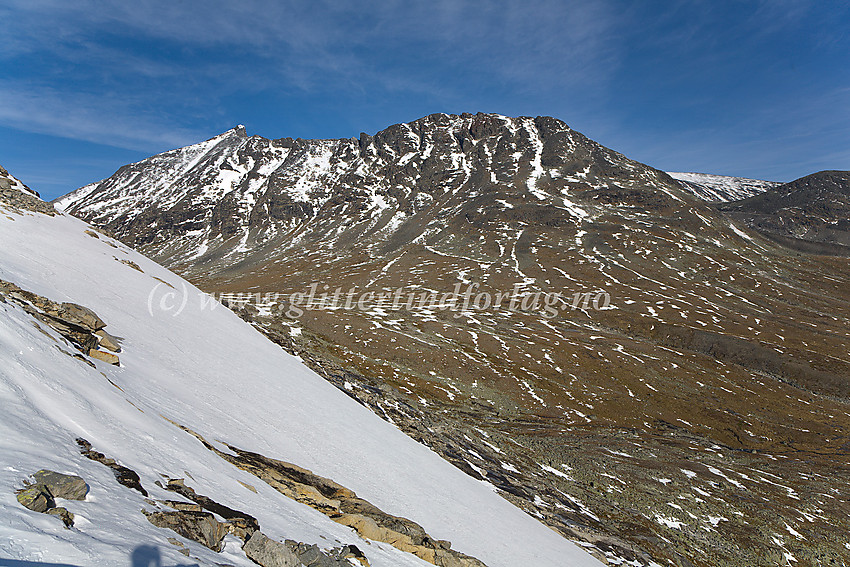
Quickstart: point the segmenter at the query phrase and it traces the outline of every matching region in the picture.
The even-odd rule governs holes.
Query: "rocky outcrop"
[[[348,559],[359,560],[364,567],[369,565],[362,553],[356,546],[345,546],[324,552],[315,545],[311,545],[288,540],[282,543],[269,538],[261,532],[257,531],[250,538],[243,547],[248,558],[263,567],[349,567],[353,564]]]
[[[259,530],[259,522],[252,516],[220,504],[205,496],[197,494],[191,487],[186,486],[183,479],[170,479],[164,487],[165,489],[179,494],[192,501],[198,507],[218,515],[226,520],[225,530],[246,542],[253,533]],[[179,506],[181,504],[169,501],[165,503],[171,507]]]
[[[53,216],[56,212],[52,205],[40,199],[38,193],[32,190],[11,175],[0,165],[0,204],[5,204],[18,211],[27,211],[36,212]]]
[[[105,465],[111,468],[116,479],[119,483],[129,488],[136,490],[147,498],[148,494],[141,484],[140,478],[136,472],[124,466],[117,463],[114,459],[106,457],[105,455],[92,449],[91,443],[81,437],[75,440],[80,448],[81,454],[85,457]]]
[[[101,345],[113,352],[120,352],[120,339],[109,334],[103,329],[107,325],[92,309],[73,303],[60,303],[22,289],[13,283],[0,280],[0,302],[10,302],[19,306],[36,319],[46,324],[75,346],[79,351],[88,356],[117,366],[121,362],[116,355],[98,349]]]
[[[11,302],[21,307],[25,311],[54,330],[76,347],[79,351],[88,356],[117,366],[121,363],[116,355],[100,350],[100,345],[113,352],[121,352],[120,339],[111,335],[104,330],[106,323],[91,309],[75,303],[60,303],[23,289],[10,282],[0,280],[0,303]]]
[[[430,563],[443,567],[487,567],[481,561],[452,549],[450,542],[431,538],[422,526],[408,519],[386,513],[340,484],[293,464],[266,457],[260,454],[240,449],[231,445],[226,445],[235,455],[221,451],[207,441],[199,434],[184,426],[171,422],[194,436],[209,449],[236,466],[253,474],[284,495],[313,508],[339,523],[350,527],[365,539],[387,543],[402,551],[410,553]]]
[[[221,504],[206,496],[196,493],[194,489],[186,485],[184,479],[169,479],[165,485],[157,481],[158,486],[187,498],[191,502],[168,500],[147,501],[152,504],[166,506],[170,511],[143,511],[148,520],[159,527],[167,528],[190,540],[195,541],[215,551],[221,551],[224,536],[230,533],[244,542],[243,550],[250,559],[265,567],[285,566],[326,567],[350,567],[349,558],[358,560],[368,567],[368,562],[360,550],[354,545],[348,545],[323,551],[317,545],[288,540],[282,543],[271,539],[261,532],[259,523],[253,516]]]
[[[55,499],[84,500],[88,491],[88,485],[80,476],[63,474],[49,470],[43,469],[33,474],[33,482],[27,481],[24,487],[16,491],[16,498],[21,505],[33,511],[58,516],[66,528],[71,528],[74,524],[74,515],[65,508],[56,506]]]
[[[144,512],[149,522],[158,527],[167,528],[190,540],[197,542],[214,551],[219,552],[222,548],[222,541],[227,532],[226,527],[209,512],[185,510],[170,512]]]

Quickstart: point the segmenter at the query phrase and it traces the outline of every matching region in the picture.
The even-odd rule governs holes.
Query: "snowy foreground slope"
[[[226,451],[224,443],[296,464],[343,485],[386,512],[418,521],[432,537],[452,541],[452,548],[484,561],[488,566],[530,566],[599,565],[596,559],[499,497],[489,485],[475,481],[341,393],[223,307],[200,309],[198,290],[171,272],[107,237],[89,235],[86,223],[68,216],[13,212],[0,207],[0,279],[55,301],[77,303],[95,310],[112,334],[123,337],[120,367],[96,361],[96,370],[58,349],[72,350],[59,336],[38,328],[33,318],[15,303],[0,303],[0,559],[80,565],[127,565],[138,546],[155,546],[164,564],[214,564],[251,565],[234,536],[227,536],[224,550],[219,554],[188,540],[181,540],[192,554],[188,559],[166,540],[177,534],[150,524],[139,510],[150,507],[140,493],[118,484],[109,468],[81,456],[74,439],[84,437],[99,451],[137,472],[152,499],[174,499],[174,494],[158,488],[154,481],[182,477],[196,492],[256,517],[264,533],[277,540],[288,538],[325,548],[356,543],[373,566],[429,565],[422,560],[383,543],[364,541],[353,531],[309,507],[284,497],[254,476],[226,462],[172,422],[188,427]],[[85,501],[62,502],[76,517],[75,527],[66,531],[57,517],[30,511],[17,503],[14,491],[39,468],[82,476],[91,488]],[[159,309],[178,306],[186,299],[183,311]]]

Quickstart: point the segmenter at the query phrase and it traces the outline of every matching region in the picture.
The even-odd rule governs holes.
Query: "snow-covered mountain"
[[[80,220],[60,213],[55,217],[0,201],[0,557],[24,562],[126,566],[131,557],[148,566],[148,561],[160,556],[163,564],[254,565],[243,549],[243,539],[252,541],[254,557],[285,546],[261,541],[258,532],[274,540],[317,545],[325,560],[343,548],[350,558],[309,565],[373,565],[591,566],[600,564],[578,547],[497,495],[492,485],[474,480],[307,369],[299,359],[284,352],[229,310],[204,301],[205,296],[185,280]],[[62,518],[28,509],[17,498],[49,499],[31,475],[43,469],[81,477],[89,488],[83,500],[55,498],[54,512],[61,507],[74,516],[66,530]],[[229,143],[232,134],[212,143]]]
[[[687,172],[666,172],[669,176],[682,182],[684,188],[703,200],[711,202],[723,202],[734,201],[751,197],[783,184],[781,182],[777,182],[727,176]]]
[[[269,139],[248,135],[241,126],[202,143],[167,152],[124,167],[108,179],[87,186],[56,201],[58,207],[131,240],[154,259],[168,259],[169,265],[202,263],[222,270],[271,249],[285,255],[305,241],[318,242],[328,250],[396,247],[415,242],[427,242],[437,237],[453,219],[468,218],[470,223],[529,202],[550,206],[552,214],[579,221],[601,206],[641,202],[656,209],[682,203],[690,195],[665,174],[599,145],[552,117],[514,118],[491,114],[435,115],[409,123],[394,125],[372,136],[335,140]]]
[[[237,312],[335,386],[478,480],[495,485],[504,497],[615,564],[747,565],[791,560],[814,564],[844,557],[850,503],[833,491],[850,481],[843,457],[850,439],[850,366],[846,346],[850,336],[850,266],[820,256],[792,253],[695,194],[685,183],[595,143],[555,118],[440,114],[346,140],[266,140],[236,128],[209,141],[148,158],[61,200],[61,205],[170,267],[205,290],[246,296]],[[295,296],[333,297],[336,290],[385,299],[360,306],[307,309],[290,316],[286,300]],[[393,308],[393,298],[451,293],[455,289],[481,300],[477,307],[444,310],[424,302]],[[507,296],[532,307],[511,309],[492,298]],[[547,312],[534,298],[554,299]]]

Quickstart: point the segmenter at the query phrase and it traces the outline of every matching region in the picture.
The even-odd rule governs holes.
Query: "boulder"
[[[39,484],[34,484],[17,491],[16,496],[19,503],[25,507],[36,512],[45,512],[49,509],[55,506],[54,500],[47,487]]]
[[[33,474],[36,483],[47,487],[51,495],[55,498],[62,498],[72,500],[85,500],[89,488],[83,479],[79,476],[63,474],[48,470],[43,469]]]
[[[244,544],[243,549],[247,557],[263,567],[295,567],[301,564],[301,562],[296,554],[289,547],[284,544],[271,539],[258,530],[254,532],[249,540]]]
[[[225,526],[216,520],[213,514],[207,512],[189,511],[178,511],[174,512],[161,512],[145,513],[149,522],[158,527],[167,528],[186,538],[197,542],[214,551],[219,552],[222,548],[222,541],[227,533]]]
[[[97,331],[106,326],[106,323],[101,319],[91,309],[77,304],[69,303],[62,303],[59,307],[55,316],[62,321],[78,326],[93,332]]]

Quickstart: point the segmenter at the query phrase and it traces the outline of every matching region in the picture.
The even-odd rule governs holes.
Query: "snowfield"
[[[674,179],[685,182],[684,187],[698,197],[709,202],[726,202],[744,199],[757,195],[782,184],[781,182],[768,181],[745,178],[689,172],[666,172]]]
[[[142,545],[158,547],[163,565],[212,564],[253,565],[232,535],[220,554],[149,523],[139,510],[148,506],[140,493],[118,484],[109,468],[81,456],[74,439],[84,436],[96,450],[136,471],[153,499],[176,498],[153,483],[166,477],[181,478],[198,493],[257,517],[263,532],[276,540],[293,539],[327,548],[353,543],[363,550],[372,566],[430,565],[387,544],[363,541],[354,531],[277,492],[256,477],[225,462],[168,419],[190,428],[204,437],[299,465],[348,487],[383,510],[416,521],[434,537],[451,541],[453,549],[480,559],[490,567],[601,566],[586,552],[501,498],[491,486],[472,479],[330,385],[222,306],[200,310],[198,290],[172,273],[108,237],[87,235],[88,225],[72,217],[10,212],[0,209],[0,278],[53,300],[77,303],[93,309],[108,325],[106,331],[123,338],[120,367],[96,361],[96,370],[58,350],[76,351],[45,326],[40,330],[31,316],[14,304],[0,302],[0,558],[79,565],[128,565],[133,552]],[[14,492],[33,472],[44,468],[84,477],[91,489],[85,501],[56,501],[77,516],[75,527],[66,531],[57,517],[30,511],[17,503]],[[161,304],[181,303],[184,289],[189,293],[182,313],[157,311]],[[191,552],[191,558],[180,554],[167,538],[178,538]],[[120,261],[133,261],[142,271]]]

